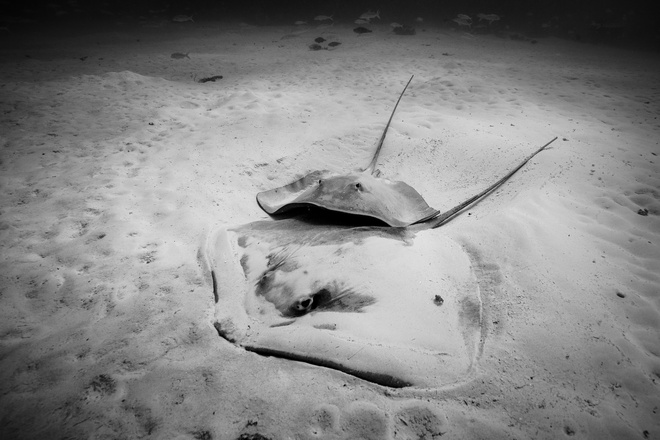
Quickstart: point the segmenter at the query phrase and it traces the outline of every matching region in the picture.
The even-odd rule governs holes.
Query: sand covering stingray
[[[527,162],[557,138],[539,148],[508,173],[483,191],[443,213],[429,207],[420,195],[409,185],[374,176],[377,159],[393,114],[393,110],[371,163],[365,170],[341,175],[318,170],[289,185],[258,194],[257,201],[269,214],[280,214],[299,206],[317,206],[325,209],[278,221],[260,221],[235,227],[222,228],[207,235],[200,253],[201,262],[212,278],[216,305],[215,326],[221,337],[250,351],[332,368],[380,384],[395,387],[440,387],[458,383],[470,377],[485,340],[479,284],[468,255],[459,243],[430,230],[443,224],[499,187]],[[384,221],[388,226],[357,226],[365,217]]]
[[[315,224],[311,219],[294,218],[280,221],[262,221],[216,231],[208,237],[204,250],[204,262],[214,275],[216,299],[216,328],[222,337],[251,351],[333,368],[376,383],[393,387],[413,386],[438,387],[457,383],[469,377],[481,348],[481,304],[478,285],[468,256],[458,244],[445,236],[429,231],[417,234],[405,228],[370,227],[352,228],[344,226]]]

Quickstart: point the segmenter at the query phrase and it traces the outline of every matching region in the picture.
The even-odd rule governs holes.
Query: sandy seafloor
[[[541,38],[537,44],[432,27],[414,36],[395,36],[387,24],[374,26],[374,34],[357,36],[350,25],[261,27],[209,22],[172,24],[161,27],[91,27],[85,32],[4,32],[0,68],[0,250],[0,438],[30,438],[291,439],[453,439],[660,439],[660,74],[658,53]],[[255,193],[289,182],[311,170],[365,167],[398,95],[411,74],[415,75],[394,119],[379,163],[384,175],[411,183],[435,209],[446,209],[479,190],[554,136],[560,137],[496,193],[435,232],[468,245],[478,257],[473,269],[491,282],[481,286],[487,336],[476,374],[457,386],[440,389],[388,389],[336,371],[247,352],[220,338],[214,328],[214,298],[196,255],[203,235],[214,228],[268,218],[255,201]],[[343,43],[333,50],[307,50],[317,36]],[[224,78],[215,82],[194,82],[215,74]],[[173,52],[189,53],[189,58],[171,59]]]

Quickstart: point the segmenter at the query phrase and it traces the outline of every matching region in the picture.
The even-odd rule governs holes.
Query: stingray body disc
[[[439,213],[429,206],[420,194],[413,188],[404,182],[375,177],[367,173],[338,174],[327,171],[316,171],[288,185],[257,194],[257,202],[268,214],[280,214],[297,207],[308,205],[316,206],[332,211],[375,218],[393,227],[402,227],[424,221]]]
[[[413,235],[408,231],[389,228],[361,228],[321,227],[290,219],[276,222],[257,222],[216,232],[207,242],[204,258],[217,279],[216,328],[224,338],[253,352],[286,358],[334,369],[386,386],[443,387],[460,383],[470,378],[480,351],[482,322],[479,287],[467,254],[456,242],[434,231],[426,231]]]

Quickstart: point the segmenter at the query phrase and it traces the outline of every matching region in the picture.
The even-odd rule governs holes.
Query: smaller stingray
[[[465,208],[491,192],[502,184],[533,157],[553,142],[555,138],[524,159],[519,165],[498,181],[477,195],[444,213],[430,207],[424,199],[413,187],[402,181],[393,181],[380,176],[376,166],[388,129],[398,105],[413,77],[412,75],[396,103],[377,146],[376,151],[370,163],[365,169],[343,174],[322,170],[314,171],[298,180],[287,185],[257,194],[257,202],[264,211],[271,215],[279,215],[296,208],[313,206],[336,212],[373,218],[381,221],[392,227],[404,227],[414,224],[433,220],[433,227],[437,227]]]

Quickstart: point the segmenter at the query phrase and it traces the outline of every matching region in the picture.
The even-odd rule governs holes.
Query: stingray
[[[438,388],[461,383],[472,376],[484,342],[480,290],[469,256],[459,243],[435,231],[415,231],[416,226],[405,228],[378,226],[353,227],[345,224],[328,224],[311,215],[274,221],[259,221],[240,226],[219,228],[208,235],[200,253],[201,261],[212,279],[215,302],[215,328],[220,336],[235,345],[260,355],[280,358],[334,370],[380,385],[397,388],[406,387]]]
[[[214,325],[219,335],[227,341],[250,352],[329,369],[387,387],[441,388],[463,383],[473,376],[486,339],[479,273],[465,243],[460,243],[434,229],[452,219],[500,186],[533,157],[548,146],[554,139],[528,156],[518,165],[486,189],[443,213],[429,207],[412,187],[374,175],[377,159],[392,117],[391,115],[371,163],[366,169],[346,174],[316,171],[287,186],[259,194],[258,201],[266,211],[277,216],[288,213],[294,215],[276,220],[263,220],[241,225],[217,228],[206,235],[199,253],[200,262],[212,283],[215,306]],[[299,215],[299,206],[318,206]]]
[[[376,168],[386,135],[397,107],[414,76],[411,77],[398,98],[378,143],[375,153],[369,165],[363,169],[343,174],[333,172],[326,170],[316,170],[287,185],[257,194],[257,202],[264,211],[271,215],[280,215],[301,207],[316,207],[331,211],[377,219],[392,227],[404,227],[413,224],[433,220],[436,228],[454,215],[500,186],[533,157],[553,142],[555,138],[531,154],[516,167],[490,187],[453,209],[443,214],[439,211],[430,207],[424,199],[413,187],[402,181],[393,181],[380,176],[380,172]]]

